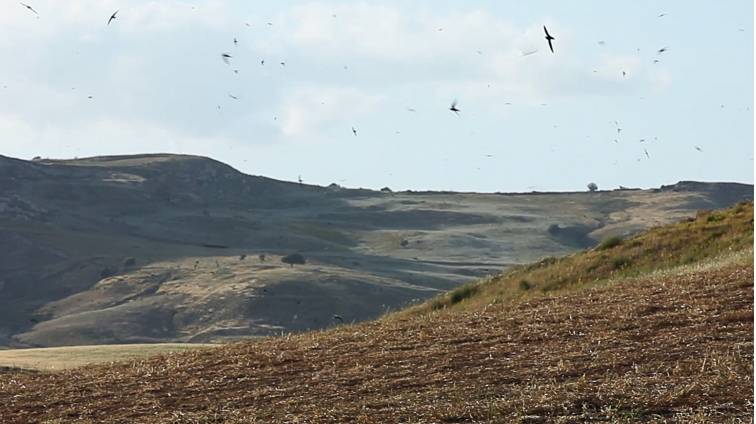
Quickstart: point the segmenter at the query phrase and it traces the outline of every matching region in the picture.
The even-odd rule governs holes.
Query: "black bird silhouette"
[[[20,4],[37,15],[39,15],[37,11],[31,6],[20,2]]]
[[[223,53],[221,56],[223,61],[224,61],[227,65],[230,64],[229,59],[233,57],[231,55],[227,53]]]
[[[702,150],[699,146],[695,146],[695,149],[699,151],[700,152],[702,152]]]
[[[668,14],[665,12],[661,13],[657,16],[660,18],[665,16]]]
[[[555,38],[551,36],[548,32],[547,28],[545,26],[543,27],[545,32],[547,41],[548,41],[549,47],[552,53],[554,53],[552,42]]]
[[[657,54],[661,54],[667,51],[669,49],[666,47],[664,47],[660,49],[657,52]]]
[[[282,66],[286,66],[285,62],[281,61],[283,62],[280,62],[281,67]]]
[[[459,116],[459,114],[460,110],[457,107],[457,100],[455,99],[451,105],[449,109],[449,110],[453,112]]]
[[[537,49],[533,49],[525,52],[521,52],[521,56],[528,56],[534,54],[538,51]]]
[[[234,45],[236,46],[238,43],[237,37],[236,39],[234,36],[233,41]]]
[[[352,128],[351,128],[354,135],[357,136],[357,132],[355,128],[352,126]]]
[[[235,96],[229,93],[228,96],[233,99],[236,100],[238,100],[238,97]]]
[[[650,156],[646,149],[645,148],[643,149],[645,154],[647,157],[648,158],[650,159]]]
[[[116,19],[116,16],[118,12],[118,10],[116,10],[111,16],[108,20],[107,25],[109,25],[112,20]]]
[[[265,61],[264,59],[263,60],[262,59],[260,63],[262,64],[260,65],[264,65]]]
[[[407,110],[411,112],[416,112],[416,109],[412,108],[408,108]]]
[[[334,314],[333,317],[334,320],[338,321],[343,323],[343,319],[340,315]]]

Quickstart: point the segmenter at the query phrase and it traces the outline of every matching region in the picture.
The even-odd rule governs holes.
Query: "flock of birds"
[[[555,54],[554,42],[557,38],[550,34],[545,24],[543,28],[547,45],[552,54]],[[460,117],[460,110],[458,100],[454,98],[448,110]],[[230,53],[225,52],[220,55],[222,60],[226,65],[230,65],[233,57]],[[38,11],[32,6],[22,2],[18,3],[39,17]],[[116,20],[119,10],[115,10],[107,19],[106,25],[110,25],[112,21]],[[536,53],[539,49],[534,49],[522,52],[522,56],[528,56]],[[670,49],[666,46],[657,50],[657,55],[661,55]],[[622,130],[617,121],[614,121],[618,137]],[[239,100],[238,96],[228,93],[228,97],[234,100]],[[643,147],[643,152],[646,157],[650,159],[650,155],[647,149]],[[358,135],[357,129],[352,125],[351,130],[354,136]],[[234,46],[238,46],[238,39],[234,36],[233,41]],[[703,152],[702,148],[697,145],[693,147],[699,152]],[[658,14],[658,18],[662,18],[668,14],[665,12]],[[660,63],[659,59],[655,58],[652,63]],[[597,44],[602,45],[606,44],[602,39]],[[415,108],[407,108],[408,111],[415,112]],[[260,64],[265,66],[265,60],[261,59]],[[239,73],[239,69],[232,69],[235,74]],[[286,66],[285,62],[281,61],[279,66]],[[623,77],[627,76],[626,71],[622,70]],[[272,26],[272,22],[267,22],[267,26]],[[612,141],[619,143],[618,138],[616,138]],[[641,144],[645,142],[645,139],[640,139]],[[438,31],[443,31],[443,28],[439,28]],[[508,101],[506,105],[512,105]],[[486,157],[492,157],[492,155],[486,155]],[[249,22],[244,25],[250,26]],[[94,97],[88,96],[89,100]],[[477,51],[479,55],[483,52]],[[221,106],[217,105],[219,111]],[[347,69],[346,64],[343,69]],[[301,176],[299,180],[301,184]],[[541,105],[546,107],[546,104]],[[593,72],[596,73],[595,69]]]

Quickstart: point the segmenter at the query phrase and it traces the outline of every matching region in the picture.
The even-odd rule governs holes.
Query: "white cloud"
[[[283,135],[296,137],[303,136],[312,136],[327,126],[366,114],[374,110],[385,101],[385,96],[365,93],[355,88],[332,86],[311,86],[297,88],[285,94],[280,107],[280,130]]]

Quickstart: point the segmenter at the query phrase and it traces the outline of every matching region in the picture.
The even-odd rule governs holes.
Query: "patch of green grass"
[[[459,303],[477,294],[480,286],[476,284],[465,284],[451,291],[442,297],[435,300],[432,304],[432,309],[442,309]]]
[[[526,280],[524,279],[520,281],[519,286],[520,290],[526,291],[531,289],[532,288],[532,284]]]
[[[618,270],[630,266],[632,262],[629,258],[622,256],[617,256],[619,257],[614,257],[611,262],[613,269]]]
[[[617,236],[610,236],[602,241],[596,248],[596,250],[604,250],[613,248],[622,244],[623,241],[621,237]]]

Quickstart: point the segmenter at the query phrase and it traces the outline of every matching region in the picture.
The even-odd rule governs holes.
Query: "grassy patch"
[[[432,304],[432,309],[442,309],[459,303],[477,294],[480,285],[474,284],[466,284],[456,288],[440,298],[437,298]]]
[[[604,250],[613,248],[622,244],[622,238],[618,236],[612,236],[603,240],[596,248],[596,250]]]

